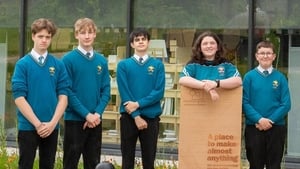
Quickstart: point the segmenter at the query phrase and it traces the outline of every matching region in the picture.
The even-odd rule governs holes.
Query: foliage
[[[274,52],[276,55],[277,56],[276,59],[275,65],[274,65],[277,70],[278,68],[279,57],[280,51],[280,40],[275,31],[276,30],[271,30],[270,33],[265,35],[264,39],[271,41],[273,43],[275,50]]]
[[[0,43],[7,43],[8,56],[9,55],[14,55],[18,54],[19,46],[19,32],[18,28],[1,28],[0,31]]]
[[[3,165],[4,169],[15,169],[17,165],[17,158],[18,158],[16,153],[9,154],[7,151],[6,146],[6,134],[3,125],[2,119],[0,119],[0,161],[1,167],[3,163]]]

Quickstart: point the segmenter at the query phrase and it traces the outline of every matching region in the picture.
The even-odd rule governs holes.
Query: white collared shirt
[[[142,63],[143,63],[147,60],[149,56],[147,54],[143,56],[142,57],[143,58]],[[135,53],[133,56],[138,62],[141,57],[137,55]]]
[[[94,53],[93,50],[93,49],[89,51],[87,51],[84,49],[79,45],[78,48],[78,50],[84,54],[86,57],[87,53],[90,53],[90,57],[92,57]]]
[[[33,48],[30,53],[37,62],[39,62],[39,57],[42,56],[44,57],[43,63],[45,61],[48,54],[48,51],[47,51],[43,54],[41,55],[37,53]]]
[[[267,69],[264,69],[260,66],[257,67],[259,71],[263,73],[265,70],[267,70],[269,73],[270,75],[273,69],[273,67],[272,66]]]

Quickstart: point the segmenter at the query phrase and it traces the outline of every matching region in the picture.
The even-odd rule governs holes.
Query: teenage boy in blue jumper
[[[68,53],[63,57],[63,61],[66,67],[69,76],[71,80],[71,87],[72,91],[69,96],[69,104],[65,113],[64,119],[65,121],[64,146],[63,167],[65,169],[76,169],[81,155],[83,156],[84,169],[95,169],[96,165],[100,162],[102,139],[102,125],[101,121],[102,115],[110,99],[110,80],[108,66],[106,58],[102,55],[93,50],[93,46],[96,35],[97,27],[93,20],[86,18],[81,18],[76,21],[74,27],[75,33],[75,37],[78,41],[78,47]]]
[[[45,18],[41,18],[34,21],[31,26],[31,29],[33,44],[32,50],[18,61],[17,61],[12,79],[12,88],[13,94],[17,108],[18,131],[19,159],[19,169],[32,169],[36,153],[37,147],[39,150],[39,169],[53,169],[57,147],[59,121],[63,114],[67,105],[67,97],[70,83],[69,82],[66,70],[62,62],[57,59],[52,55],[48,53],[47,49],[51,42],[52,38],[55,34],[57,29],[53,22]]]
[[[154,164],[156,153],[160,116],[162,112],[160,102],[164,95],[165,81],[165,71],[163,63],[159,60],[152,57],[147,54],[150,39],[150,35],[145,29],[135,29],[130,35],[130,44],[134,51],[134,55],[119,62],[117,69],[117,83],[121,99],[120,111],[121,115],[120,121],[122,162],[122,169],[133,169],[134,167],[136,142],[138,138],[140,143],[142,156],[143,169],[154,169]]]
[[[283,156],[286,133],[285,119],[291,107],[291,102],[287,79],[282,73],[272,67],[272,62],[275,60],[276,56],[273,44],[268,41],[263,41],[257,44],[255,57],[259,64],[256,68],[246,73],[243,82],[243,112],[245,113],[246,121],[245,136],[246,154],[250,165],[250,169],[269,169],[281,169],[281,161]]]

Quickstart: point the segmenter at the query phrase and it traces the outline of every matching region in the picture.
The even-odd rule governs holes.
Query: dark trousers
[[[250,126],[250,125],[245,127],[245,136],[246,154],[250,165],[250,169],[264,169],[264,165],[267,169],[280,169],[281,167],[281,163],[283,155],[286,135],[286,127],[284,126],[275,126],[275,125],[270,129],[266,131],[260,131],[254,126]]]
[[[50,135],[46,138],[41,138],[37,133],[37,131],[33,130],[35,131],[18,131],[18,135],[19,155],[19,169],[32,169],[36,153],[37,147],[39,150],[39,169],[52,169],[54,168],[55,158],[57,147],[58,130],[54,130],[51,135]]]
[[[156,155],[157,143],[159,128],[159,123],[160,119],[159,117],[152,119],[142,117],[148,124],[148,128],[143,130],[138,130],[138,129],[133,118],[129,115],[125,113],[123,113],[120,120],[121,130],[121,141],[122,163],[122,169],[134,169],[135,154],[137,139],[139,138],[141,149],[142,157],[143,169],[154,169],[154,163]]]
[[[77,169],[78,163],[82,153],[84,165],[84,169],[95,169],[96,165],[100,162],[101,149],[102,139],[102,123],[94,128],[89,128],[83,129],[84,122],[78,121],[65,121],[65,129],[63,147],[64,152],[63,159],[63,169]]]

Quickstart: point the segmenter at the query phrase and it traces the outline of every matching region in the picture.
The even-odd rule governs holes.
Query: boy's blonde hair
[[[76,34],[83,30],[86,30],[90,32],[95,32],[97,31],[97,27],[93,20],[89,18],[81,18],[77,20],[74,25],[75,33]]]

